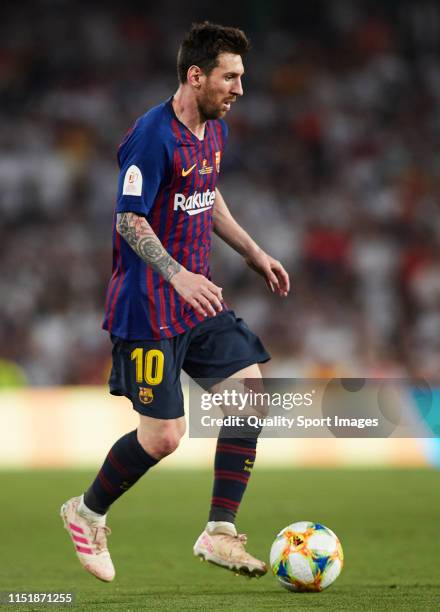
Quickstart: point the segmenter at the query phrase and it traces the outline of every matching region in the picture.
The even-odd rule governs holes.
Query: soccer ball
[[[322,591],[333,583],[341,572],[343,565],[343,552],[338,537],[328,528],[321,524],[303,521],[291,524],[279,532],[271,548],[270,555],[270,564],[273,572],[283,587],[292,591],[299,592]]]

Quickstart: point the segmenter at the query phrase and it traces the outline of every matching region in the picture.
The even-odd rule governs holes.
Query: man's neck
[[[180,85],[172,100],[172,105],[177,118],[182,123],[201,141],[204,137],[206,122],[201,119],[196,100],[195,99],[191,91],[184,85]]]

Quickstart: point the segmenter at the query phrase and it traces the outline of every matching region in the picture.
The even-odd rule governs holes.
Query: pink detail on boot
[[[84,534],[84,530],[80,527],[74,524],[69,522],[69,527],[70,529],[79,533]]]
[[[73,540],[76,542],[84,544],[89,544],[88,540],[86,538],[74,535],[72,535]]]
[[[81,553],[92,554],[93,554],[93,552],[90,548],[77,545],[76,546],[76,550]]]
[[[214,549],[209,536],[205,534],[202,538],[201,542],[202,542],[203,546],[204,544],[208,550],[208,551],[212,553]]]

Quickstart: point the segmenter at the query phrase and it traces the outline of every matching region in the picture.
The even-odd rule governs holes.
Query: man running
[[[120,146],[118,157],[120,173],[113,237],[113,272],[107,295],[104,328],[110,332],[113,345],[113,365],[109,384],[111,393],[128,397],[139,414],[139,427],[118,440],[110,450],[96,478],[83,495],[68,500],[60,509],[63,522],[71,537],[81,564],[100,580],[113,581],[115,572],[107,546],[106,516],[110,506],[142,476],[162,459],[176,449],[185,430],[184,405],[180,379],[181,369],[196,379],[262,378],[258,364],[270,358],[260,340],[224,303],[221,288],[211,280],[209,264],[212,230],[240,254],[248,265],[263,277],[271,291],[285,298],[289,291],[289,277],[281,264],[262,250],[232,216],[217,186],[228,130],[223,118],[242,94],[243,58],[249,48],[249,41],[240,29],[205,23],[194,25],[181,44],[177,60],[179,86],[176,94],[139,118]],[[235,519],[256,455],[257,437],[227,438],[221,431],[216,448],[213,492],[207,525],[193,547],[195,555],[236,572],[251,576],[264,575],[266,564],[252,556],[245,549],[246,537],[237,533]]]

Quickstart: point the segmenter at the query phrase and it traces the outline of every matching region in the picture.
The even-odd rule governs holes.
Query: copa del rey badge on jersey
[[[153,400],[154,399],[153,392],[152,388],[143,387],[139,387],[139,400],[144,404],[150,404]]]
[[[139,168],[135,165],[131,165],[127,170],[124,178],[123,189],[123,195],[142,196],[142,174]]]

